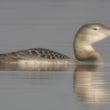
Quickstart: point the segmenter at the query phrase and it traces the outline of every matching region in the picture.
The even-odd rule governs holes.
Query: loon
[[[0,64],[2,63],[6,63],[11,64],[9,63],[24,64],[35,64],[33,63],[40,64],[57,65],[57,64],[61,65],[67,64],[71,64],[71,61],[81,61],[79,62],[88,61],[98,61],[102,58],[101,57],[97,51],[93,48],[92,44],[93,44],[102,40],[109,36],[110,36],[110,28],[102,24],[98,23],[89,23],[91,24],[86,24],[80,27],[80,28],[76,34],[75,35],[73,42],[73,47],[76,60],[71,60],[74,58],[71,58],[65,55],[55,51],[43,48],[33,48],[25,50],[16,51],[14,52],[4,53],[0,54]]]

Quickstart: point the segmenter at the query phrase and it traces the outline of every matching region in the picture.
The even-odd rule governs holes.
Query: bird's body
[[[5,66],[5,69],[9,69],[9,68],[13,69],[13,67],[17,69],[24,70],[41,70],[39,71],[46,70],[64,70],[70,67],[73,63],[73,62],[70,57],[67,56],[59,53],[58,52],[47,49],[41,48],[32,48],[30,49],[22,50],[13,52],[0,54],[0,65],[3,69]]]
[[[47,68],[54,67],[62,67],[62,68],[66,66],[67,67],[72,64],[77,62],[72,62],[75,61],[76,61],[65,55],[54,51],[52,50],[40,48],[32,48],[30,49],[13,52],[8,53],[0,54],[0,64],[14,64],[18,65],[22,67],[25,66],[26,68],[31,65],[32,68],[33,66],[33,65],[38,68],[49,67]],[[99,53],[93,48],[92,44],[93,44],[102,40],[109,36],[110,36],[110,28],[104,25],[96,23],[91,23],[93,24],[86,24],[81,27],[76,34],[74,38],[73,47],[75,56],[77,60],[77,61],[84,62],[95,62],[100,61],[101,58]]]

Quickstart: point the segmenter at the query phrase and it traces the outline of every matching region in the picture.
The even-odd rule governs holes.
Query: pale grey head
[[[92,44],[100,41],[108,37],[109,35],[110,37],[110,28],[102,24],[96,23],[92,24],[86,24],[81,27],[76,34],[74,41],[74,50],[75,56],[78,60],[83,61],[97,60],[99,59],[99,55],[94,49],[92,46]]]

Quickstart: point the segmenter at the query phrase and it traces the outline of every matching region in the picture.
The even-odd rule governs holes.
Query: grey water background
[[[74,36],[76,32],[80,26],[86,23],[97,22],[105,24],[110,26],[110,1],[108,0],[49,0],[35,0],[37,1],[31,0],[0,0],[0,52],[7,52],[36,47],[46,48],[58,51],[67,55],[73,57],[73,47],[72,45]],[[26,71],[0,71],[0,109],[3,110],[44,110],[73,110],[71,109],[78,110],[94,110],[92,109],[109,110],[110,108],[109,104],[96,105],[96,104],[90,105],[92,104],[85,104],[80,98],[74,89],[74,67],[73,70],[66,71],[48,72]],[[110,63],[110,57],[109,59],[110,49],[110,38],[108,38],[103,41],[95,45],[95,47],[100,53],[103,57],[105,65]],[[100,77],[108,84],[104,85],[105,91],[110,89],[109,80],[110,82],[110,70],[109,66],[104,66],[100,73],[104,75]]]

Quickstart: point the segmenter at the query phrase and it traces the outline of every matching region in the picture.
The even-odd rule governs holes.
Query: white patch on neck
[[[90,45],[83,45],[85,44],[81,45],[81,48],[88,51],[94,51],[94,48]]]
[[[76,49],[82,51],[94,51],[94,47],[93,49],[92,45],[84,43],[78,43]]]

